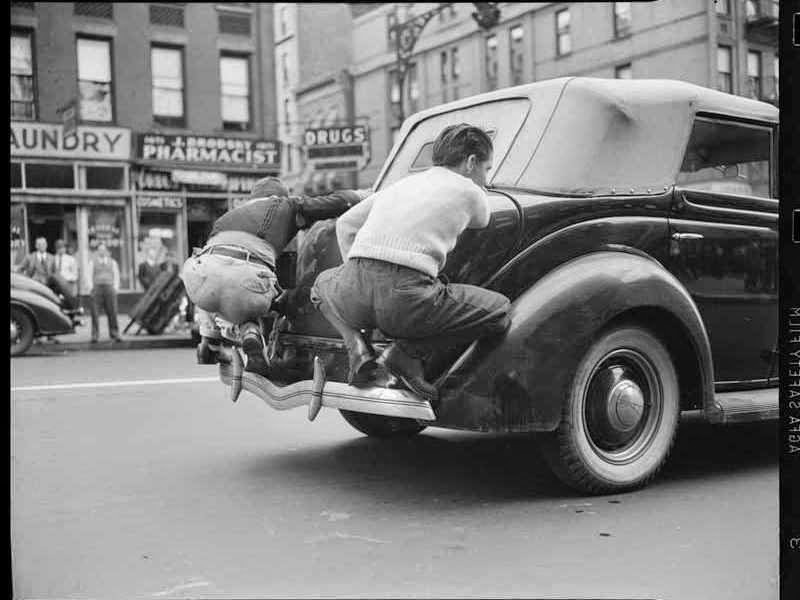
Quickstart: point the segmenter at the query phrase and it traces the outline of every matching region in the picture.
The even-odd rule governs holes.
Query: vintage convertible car
[[[64,301],[46,286],[22,274],[11,271],[10,287],[10,355],[15,356],[24,354],[38,337],[74,333],[76,325],[81,324],[80,316],[84,310],[80,308],[72,310],[66,308]]]
[[[321,406],[337,408],[356,429],[374,436],[411,435],[429,426],[489,432],[533,432],[548,462],[562,481],[586,493],[610,493],[633,489],[650,481],[665,461],[675,438],[681,411],[698,411],[714,424],[778,418],[776,365],[777,317],[777,109],[768,104],[677,81],[562,78],[482,94],[419,112],[408,119],[374,186],[378,189],[431,164],[431,143],[445,125],[463,122],[480,125],[493,135],[495,150],[489,194],[493,220],[486,230],[464,232],[443,271],[450,280],[480,285],[506,294],[512,301],[512,326],[503,339],[478,342],[442,353],[428,367],[441,392],[437,407],[404,390],[388,387],[354,388],[343,383],[347,360],[335,332],[308,303],[299,300],[290,313],[272,322],[267,354],[275,370],[270,380],[242,371],[242,357],[237,350],[220,367],[222,381],[230,386],[234,400],[244,388],[279,410],[307,404],[312,421]],[[297,254],[296,291],[308,286],[319,271],[340,263],[332,224],[323,222],[310,229]],[[379,348],[386,340],[376,331],[373,341]]]

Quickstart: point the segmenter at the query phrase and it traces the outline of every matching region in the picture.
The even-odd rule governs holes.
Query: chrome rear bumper
[[[286,386],[279,386],[259,375],[241,370],[241,359],[236,350],[236,354],[232,363],[219,365],[220,379],[225,385],[239,387],[257,396],[274,409],[285,410],[305,405],[309,406],[309,420],[314,420],[322,406],[330,408],[432,422],[437,419],[429,402],[419,398],[411,392],[406,390],[380,387],[357,387],[334,381],[326,381],[324,368],[320,359],[316,356],[314,364],[314,379],[297,382]],[[231,394],[234,402],[238,396],[239,389],[234,389]],[[237,370],[241,375],[240,383],[237,377]]]

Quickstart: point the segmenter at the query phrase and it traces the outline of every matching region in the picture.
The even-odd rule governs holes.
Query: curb
[[[175,348],[194,348],[197,344],[190,338],[170,338],[172,339],[136,340],[123,340],[119,342],[113,342],[109,340],[103,340],[96,343],[87,342],[69,342],[34,344],[28,353],[40,353],[44,354],[59,353],[66,351],[101,351],[136,350]]]

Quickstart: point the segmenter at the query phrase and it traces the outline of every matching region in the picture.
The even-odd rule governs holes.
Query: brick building
[[[502,87],[568,75],[602,77],[673,78],[777,103],[778,84],[777,29],[777,2],[767,0],[663,0],[651,3],[614,2],[600,3],[500,3],[500,21],[490,32],[480,31],[470,14],[476,9],[471,3],[456,3],[429,21],[419,38],[402,93],[394,75],[397,60],[388,33],[389,25],[438,6],[434,3],[390,3],[358,9],[354,14],[352,70],[356,111],[371,123],[372,162],[359,176],[361,186],[372,184],[402,122],[400,117],[434,105]]]
[[[304,134],[307,128],[352,124],[354,120],[351,79],[347,69],[352,59],[352,15],[348,5],[341,3],[274,3],[274,60],[276,67],[275,98],[279,117],[278,134],[285,150],[281,172],[285,182],[296,192],[314,193],[353,183],[352,175],[332,169],[314,169],[306,159]]]
[[[141,291],[135,275],[145,247],[152,246],[181,264],[193,245],[203,244],[214,218],[246,194],[260,176],[280,173],[280,145],[277,140],[271,5],[241,3],[76,3],[18,2],[11,5],[11,191],[12,262],[33,247],[35,237],[47,237],[51,251],[56,238],[62,238],[74,247],[84,271],[91,253],[98,243],[105,240],[121,267],[123,311]],[[63,135],[71,120],[64,117],[74,110],[76,133]]]

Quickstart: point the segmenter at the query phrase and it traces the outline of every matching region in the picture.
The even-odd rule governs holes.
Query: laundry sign
[[[10,156],[66,158],[101,160],[129,160],[131,153],[131,135],[129,129],[116,127],[78,126],[75,133],[64,136],[64,126],[60,124],[29,122],[10,122]]]

